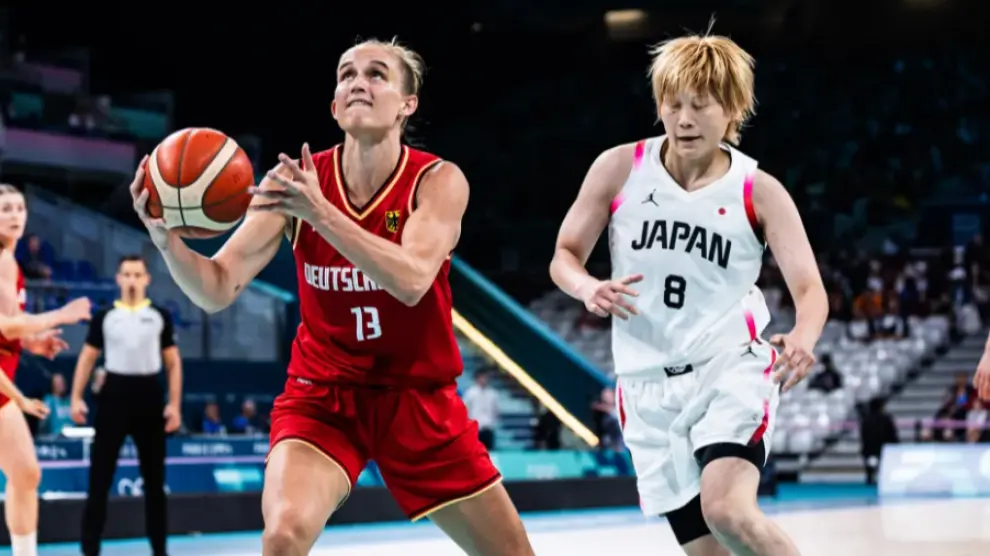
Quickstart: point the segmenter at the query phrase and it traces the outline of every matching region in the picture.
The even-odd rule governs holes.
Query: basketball
[[[144,186],[149,192],[147,211],[152,218],[163,218],[167,227],[187,238],[207,238],[220,235],[233,227],[244,217],[252,198],[247,189],[254,184],[253,167],[247,155],[232,138],[217,130],[205,128],[187,128],[173,133],[156,146],[149,157],[145,170]]]

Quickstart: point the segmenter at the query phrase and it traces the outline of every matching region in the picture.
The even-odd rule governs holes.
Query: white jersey
[[[612,348],[616,375],[676,375],[686,365],[702,363],[726,350],[746,344],[759,336],[769,322],[769,312],[762,294],[756,286],[765,250],[752,202],[752,189],[758,162],[729,146],[721,147],[731,155],[730,169],[722,178],[690,193],[674,181],[659,159],[665,135],[636,143],[633,169],[613,204],[609,229],[613,279],[641,273],[645,280],[633,286],[641,295],[633,300],[640,314],[625,320],[612,318]]]

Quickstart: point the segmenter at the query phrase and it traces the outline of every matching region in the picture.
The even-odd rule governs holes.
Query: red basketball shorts
[[[270,450],[281,442],[291,440],[304,442],[325,454],[347,474],[352,488],[369,460],[375,461],[387,486],[403,511],[414,521],[422,518],[443,507],[478,495],[500,482],[501,476],[478,438],[477,424],[468,418],[467,410],[453,385],[432,389],[390,389],[319,383],[290,376],[283,393],[275,400],[271,415]]]

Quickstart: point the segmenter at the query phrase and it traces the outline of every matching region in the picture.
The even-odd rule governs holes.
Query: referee
[[[112,307],[94,314],[75,369],[71,402],[71,416],[76,423],[85,424],[88,411],[83,395],[98,357],[103,351],[106,379],[96,398],[95,435],[91,451],[88,493],[82,521],[82,551],[85,556],[99,555],[102,534],[106,519],[108,496],[116,469],[118,456],[126,436],[131,436],[137,450],[145,500],[146,528],[154,556],[166,556],[167,512],[164,485],[166,445],[166,434],[179,429],[182,379],[180,354],[176,345],[173,323],[168,312],[152,304],[146,293],[150,278],[145,261],[139,255],[124,256],[119,263],[116,279],[122,297]],[[168,404],[159,377],[163,363],[168,381]]]

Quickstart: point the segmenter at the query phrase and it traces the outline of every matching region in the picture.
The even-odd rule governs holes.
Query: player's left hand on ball
[[[780,353],[774,366],[773,380],[776,385],[786,380],[782,388],[782,392],[786,392],[796,385],[808,375],[816,362],[816,358],[813,352],[814,342],[803,338],[797,333],[793,331],[785,335],[779,334],[772,337],[769,342],[777,348]]]
[[[248,190],[253,195],[266,199],[267,203],[252,206],[252,210],[281,213],[311,222],[318,216],[321,208],[327,202],[321,190],[318,176],[309,146],[303,144],[300,162],[296,162],[284,153],[279,155],[280,167],[288,170],[288,177],[277,170],[270,170],[264,178],[282,187],[280,188],[253,187]]]

